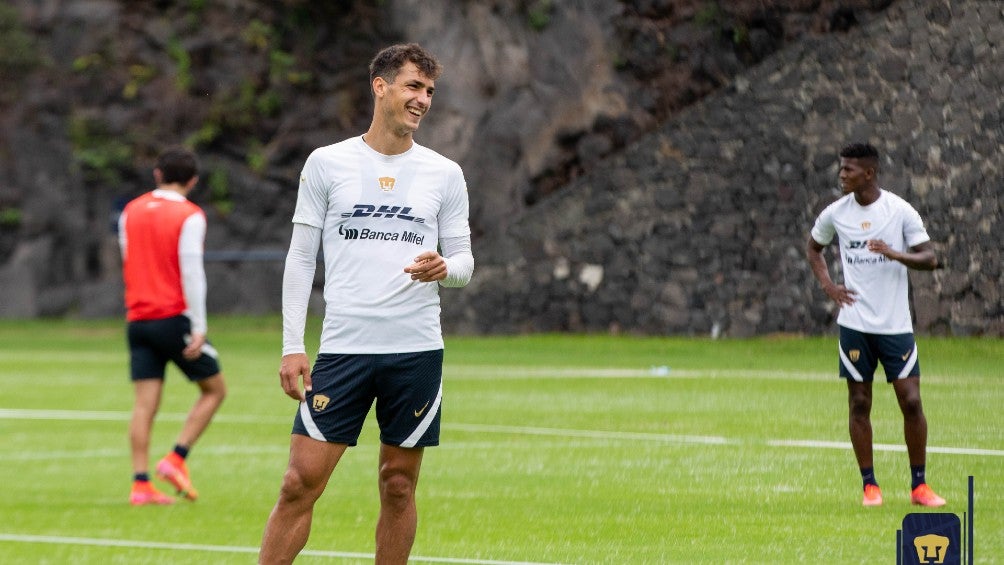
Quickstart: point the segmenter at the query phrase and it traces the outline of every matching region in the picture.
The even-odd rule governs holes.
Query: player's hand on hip
[[[848,306],[854,304],[856,300],[855,296],[857,292],[853,290],[849,289],[842,285],[834,285],[826,289],[826,294],[840,306],[842,307],[846,305]]]
[[[410,274],[412,280],[422,282],[432,282],[445,279],[447,275],[447,269],[445,260],[435,251],[425,251],[416,257],[414,263],[404,268],[404,272]]]
[[[293,353],[282,356],[279,374],[281,386],[286,395],[298,401],[305,401],[305,391],[309,393],[312,389],[311,372],[310,365],[306,353]],[[300,388],[300,380],[302,376],[303,389]]]
[[[206,334],[192,333],[186,340],[186,346],[182,351],[182,356],[189,361],[193,361],[199,358],[202,354],[202,348],[206,342]]]

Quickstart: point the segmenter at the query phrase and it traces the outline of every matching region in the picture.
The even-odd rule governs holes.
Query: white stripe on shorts
[[[299,410],[302,422],[310,437],[316,440],[323,441],[327,441],[326,439],[312,419],[308,405],[306,402],[301,402]]]
[[[217,360],[219,359],[218,353],[216,349],[212,345],[207,342],[202,347],[200,351],[205,354]]]
[[[906,362],[903,368],[897,377],[897,379],[902,379],[907,377],[913,369],[917,363],[918,359],[918,349],[915,343],[913,349],[909,358]]]
[[[863,382],[864,380],[862,376],[851,361],[847,357],[843,349],[841,344],[838,343],[839,356],[842,363],[849,373],[852,379],[858,382]]]
[[[432,406],[414,431],[405,441],[401,443],[400,447],[410,448],[414,447],[419,440],[424,434],[434,420],[438,412],[441,403],[442,393],[442,381],[437,394]]]

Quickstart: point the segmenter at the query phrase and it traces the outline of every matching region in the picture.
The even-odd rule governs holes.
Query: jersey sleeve
[[[323,228],[327,208],[328,198],[324,160],[319,150],[315,150],[308,158],[301,172],[296,204],[292,222],[319,228]]]
[[[911,248],[922,243],[929,241],[931,239],[924,225],[920,214],[911,205],[907,204],[904,213],[904,220],[903,224],[904,240],[908,248]]]
[[[186,314],[191,321],[191,332],[205,335],[207,331],[207,314],[206,307],[207,285],[203,261],[203,253],[204,243],[207,226],[205,215],[200,211],[189,216],[183,224],[178,244],[179,264],[183,292],[186,304]]]
[[[817,218],[811,232],[811,237],[819,244],[825,246],[830,244],[835,236],[836,232],[833,222],[832,205],[825,209]]]
[[[469,237],[471,232],[469,225],[469,203],[467,186],[462,170],[456,165],[447,186],[447,192],[444,197],[442,206],[438,220],[439,228],[439,239],[462,237]]]
[[[283,355],[305,352],[304,332],[310,295],[316,267],[316,258],[320,243],[321,230],[304,224],[295,224],[293,230],[284,270],[282,289]]]
[[[442,287],[462,287],[469,283],[473,274],[474,264],[470,236],[465,237],[445,238],[439,240],[443,258],[447,266],[447,277],[439,282]]]

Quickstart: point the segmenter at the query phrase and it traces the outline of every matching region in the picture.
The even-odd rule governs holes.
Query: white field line
[[[442,428],[464,432],[593,439],[598,440],[634,440],[656,443],[717,445],[755,445],[761,441],[715,436],[666,434],[643,432],[627,432],[557,428],[453,423],[444,423]],[[0,408],[0,420],[50,420],[73,421],[91,420],[110,421],[129,421],[130,412],[113,411],[93,412],[89,411],[6,409]],[[815,440],[768,439],[761,443],[771,447],[798,447],[810,449],[851,449],[851,443]],[[1004,450],[975,448],[928,446],[926,451],[933,453],[998,457],[1004,457]],[[280,422],[289,423],[293,417],[264,419],[259,417],[221,414],[213,419],[218,422],[253,424]],[[905,451],[905,445],[874,444],[873,448],[878,451]],[[163,420],[184,421],[186,415],[179,413],[159,415]],[[9,454],[6,458],[16,458],[15,454]]]
[[[0,541],[26,543],[108,547],[124,547],[146,549],[159,549],[179,551],[196,551],[222,553],[255,554],[259,552],[259,547],[207,545],[184,543],[173,543],[112,539],[13,534],[0,533]],[[515,561],[507,561],[443,557],[411,556],[408,560],[416,562],[461,564],[474,565],[557,565],[559,564]],[[300,552],[300,556],[306,556],[373,560],[375,555],[367,553],[315,550],[306,549]]]
[[[714,370],[700,370],[678,369],[663,365],[644,368],[558,367],[536,366],[532,367],[520,366],[476,365],[445,365],[444,376],[449,379],[462,380],[482,380],[542,378],[551,379],[574,379],[581,378],[604,379],[652,379],[745,378],[761,380],[833,381],[839,379],[835,373],[767,370]]]

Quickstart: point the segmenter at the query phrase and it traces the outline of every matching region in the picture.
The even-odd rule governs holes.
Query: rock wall
[[[0,13],[0,317],[119,316],[123,306],[113,220],[124,201],[150,188],[153,157],[167,143],[188,143],[202,157],[204,182],[194,198],[210,215],[207,245],[210,312],[271,312],[279,310],[281,272],[299,168],[311,149],[364,131],[371,110],[364,66],[379,47],[398,40],[419,41],[438,54],[448,68],[418,140],[461,162],[471,188],[476,274],[467,290],[443,289],[446,331],[480,333],[569,330],[730,335],[832,331],[832,310],[812,281],[801,254],[811,218],[832,198],[837,148],[852,138],[869,138],[887,152],[882,181],[921,208],[948,268],[913,277],[921,332],[1001,335],[1000,248],[988,239],[999,221],[1001,77],[991,60],[1000,57],[1001,4],[995,2],[932,0],[816,0],[800,2],[668,0],[427,2],[408,0],[308,3],[285,0],[205,3],[92,0],[10,0]]]
[[[777,332],[833,332],[836,309],[817,286],[803,256],[814,216],[836,198],[837,151],[849,141],[864,140],[876,144],[883,154],[880,184],[911,201],[925,218],[944,269],[911,273],[917,331],[927,334],[1004,335],[1004,305],[1001,293],[1001,197],[1004,156],[1004,4],[979,1],[910,0],[897,3],[876,20],[848,33],[804,40],[735,79],[730,87],[701,101],[524,216],[510,230],[514,261],[478,265],[472,288],[448,294],[445,304],[456,329],[470,331],[590,331],[747,336]],[[832,270],[839,269],[838,260],[828,251]]]

